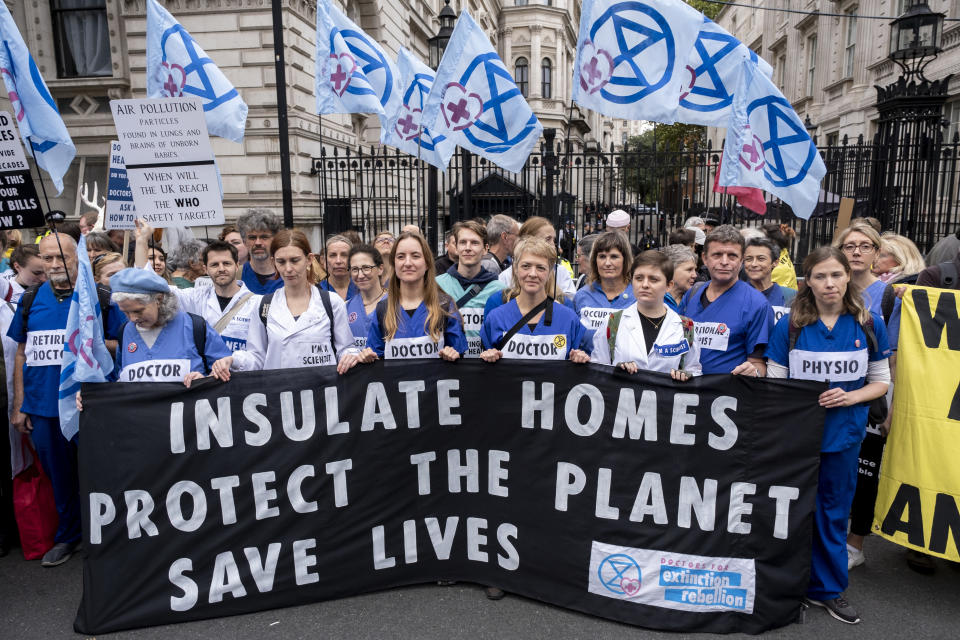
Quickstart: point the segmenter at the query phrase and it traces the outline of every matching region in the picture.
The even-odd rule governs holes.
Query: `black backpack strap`
[[[202,360],[205,375],[209,375],[210,369],[205,351],[206,343],[206,330],[207,324],[204,318],[192,313],[188,313],[191,319],[194,344]]]
[[[868,348],[870,352],[877,353],[879,350],[878,340],[875,333],[874,326],[873,317],[871,314],[867,321],[861,325],[867,339]]]
[[[259,306],[258,314],[265,328],[266,327],[271,301],[272,303],[273,294],[272,292],[262,296]]]
[[[110,312],[111,302],[111,293],[109,289],[101,285],[96,285],[98,300],[100,306],[102,325],[105,339],[107,339],[107,329],[109,325],[108,321]],[[118,335],[118,341],[120,338]]]
[[[330,293],[318,283],[316,287],[320,295],[323,306],[329,320],[330,330],[330,343],[333,351],[334,361],[337,362],[338,358],[337,350],[335,345],[334,318]]]
[[[379,300],[376,306],[375,311],[378,323],[382,335],[384,328],[384,323],[387,307],[387,297],[384,297],[380,300]]]
[[[25,333],[28,329],[28,321],[30,310],[35,299],[42,284],[39,284],[31,286],[25,290],[20,300],[20,304],[22,311],[22,315]]]
[[[483,289],[480,284],[476,283],[466,290],[465,294],[455,302],[457,309],[460,308],[479,294]]]
[[[882,295],[881,308],[881,312],[885,323],[889,323],[895,305],[896,295],[893,286],[888,284],[884,290]]]
[[[788,349],[788,353],[794,349],[797,341],[802,330],[802,328],[795,325],[793,321],[791,320],[788,325],[789,344]]]
[[[498,350],[502,350],[512,337],[525,325],[530,322],[532,318],[545,309],[551,310],[554,302],[552,298],[548,297],[543,301],[534,307],[529,311],[495,343],[492,347]]]
[[[949,262],[945,262],[938,265],[940,272],[940,288],[951,289],[957,288],[958,270],[955,262],[951,261]]]

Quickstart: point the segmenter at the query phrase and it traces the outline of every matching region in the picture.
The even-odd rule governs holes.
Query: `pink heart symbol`
[[[622,578],[620,585],[626,595],[631,596],[636,595],[639,591],[641,586],[639,580],[626,578]]]
[[[158,70],[158,74],[161,85],[162,93],[164,97],[182,97],[182,90],[185,85],[186,75],[183,67],[177,64],[170,64],[163,62]]]
[[[22,105],[17,92],[15,91],[8,91],[8,97],[12,105],[15,118],[19,121],[22,121],[25,115]],[[6,68],[0,68],[0,75],[6,75],[11,79],[8,83],[5,79],[4,81],[7,86],[16,86],[16,81],[11,72]]]
[[[687,65],[686,70],[690,77],[689,82],[687,86],[680,96],[681,101],[686,99],[690,94],[695,84],[697,77],[695,70],[691,66]]]
[[[584,44],[581,53],[580,82],[582,88],[590,93],[594,93],[602,89],[611,79],[614,66],[612,58],[606,50],[596,48],[592,41],[588,40]]]
[[[759,137],[751,132],[748,125],[744,131],[752,136],[752,140],[744,144],[739,159],[741,164],[749,170],[756,172],[762,170],[765,165],[764,151],[763,144]]]
[[[477,93],[467,93],[466,88],[457,83],[449,83],[443,95],[441,110],[448,126],[455,131],[466,129],[479,119],[483,112],[483,101]]]
[[[338,55],[334,53],[330,55],[334,65],[330,75],[330,82],[335,92],[340,98],[349,87],[353,74],[357,69],[356,59],[350,54],[345,52]]]
[[[401,116],[396,120],[395,131],[403,140],[411,140],[416,138],[418,134],[420,126],[420,117],[421,109],[412,109],[406,104],[401,104]]]

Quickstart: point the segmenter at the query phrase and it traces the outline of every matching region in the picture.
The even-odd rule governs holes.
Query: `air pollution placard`
[[[19,135],[15,127],[15,119],[7,112],[0,112],[0,229],[10,229],[32,227],[40,227],[44,225],[44,218],[40,203],[21,144]]]
[[[114,100],[110,102],[137,216],[153,227],[218,225],[224,222],[220,187],[213,153],[209,140],[202,103],[199,99],[171,98],[163,99]]]

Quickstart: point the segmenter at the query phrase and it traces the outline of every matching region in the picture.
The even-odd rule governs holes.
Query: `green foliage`
[[[713,20],[723,7],[723,5],[703,0],[685,0],[687,4],[700,11],[709,18]]]

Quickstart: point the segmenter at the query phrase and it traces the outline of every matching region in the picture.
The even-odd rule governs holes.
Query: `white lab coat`
[[[233,352],[233,370],[241,371],[307,367],[336,364],[330,342],[330,320],[327,316],[319,291],[311,286],[311,299],[308,309],[295,320],[287,305],[284,287],[275,291],[268,311],[266,327],[257,314],[250,324],[246,350]],[[334,341],[338,359],[347,354],[359,354],[360,350],[354,346],[354,339],[349,326],[346,304],[338,295],[331,294],[330,299],[334,317]]]
[[[254,321],[259,322],[258,313],[262,296],[254,294],[247,297],[251,292],[242,281],[238,281],[239,291],[233,295],[226,308],[221,310],[215,289],[210,278],[198,278],[193,288],[181,289],[171,285],[170,289],[178,298],[182,311],[195,314],[204,318],[211,327],[215,327],[223,317],[231,315],[241,300],[246,299],[221,333],[231,350],[237,350],[236,341],[246,342],[249,328]]]
[[[565,297],[572,301],[576,294],[577,288],[569,272],[564,268],[554,267],[557,275],[557,288],[562,291]],[[513,285],[513,267],[512,265],[498,275],[498,280],[508,289]]]
[[[685,351],[683,369],[692,375],[698,376],[702,374],[702,366],[700,362],[700,348],[697,342],[689,344],[684,335],[682,321],[679,314],[667,308],[667,313],[652,349],[646,346],[639,312],[636,305],[624,309],[618,328],[612,363],[606,331],[598,330],[595,334],[591,361],[608,365],[617,365],[624,362],[635,362],[640,370],[663,372],[668,373],[673,369],[680,369],[681,351]]]

